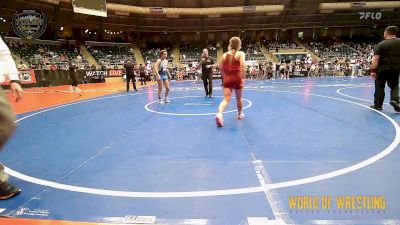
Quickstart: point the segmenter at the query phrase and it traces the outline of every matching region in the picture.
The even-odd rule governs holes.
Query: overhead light
[[[88,33],[89,30],[87,29],[86,28],[85,33]]]
[[[63,31],[64,27],[62,27],[64,26],[60,27],[60,31]]]
[[[95,36],[97,33],[98,32],[94,32]]]

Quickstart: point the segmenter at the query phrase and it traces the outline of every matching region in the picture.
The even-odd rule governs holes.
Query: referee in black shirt
[[[202,78],[206,94],[206,97],[211,98],[212,96],[213,88],[212,83],[213,77],[212,70],[212,66],[214,66],[214,60],[210,58],[208,54],[208,50],[206,49],[207,48],[203,49],[202,59],[197,66],[196,71],[201,65],[202,69],[202,74],[201,78]]]
[[[126,89],[127,87],[127,92],[129,92],[129,85],[131,79],[132,81],[134,90],[137,91],[136,84],[135,75],[134,70],[135,64],[133,63],[131,58],[127,58],[129,59],[124,63],[124,67],[126,71],[126,80],[127,84]]]
[[[393,107],[396,112],[400,112],[399,99],[399,89],[400,59],[400,39],[395,36],[398,31],[398,26],[390,26],[385,29],[384,34],[384,38],[385,40],[379,43],[374,50],[374,54],[370,68],[371,76],[375,81],[374,105],[371,105],[370,107],[377,110],[382,110],[382,108],[385,96],[385,86],[387,82],[391,90],[390,95],[390,103]]]

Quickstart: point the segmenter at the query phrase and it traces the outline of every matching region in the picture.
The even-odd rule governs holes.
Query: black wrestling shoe
[[[17,187],[12,185],[7,182],[2,182],[4,183],[0,184],[0,200],[3,200],[11,198],[19,194],[21,191],[22,190]]]
[[[400,108],[399,103],[398,103],[395,101],[390,101],[390,105],[393,107],[396,112],[400,112]]]
[[[380,111],[384,110],[383,109],[382,107],[378,107],[374,105],[371,105],[370,108]]]

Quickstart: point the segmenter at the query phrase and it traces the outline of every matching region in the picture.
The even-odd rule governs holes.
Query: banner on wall
[[[125,70],[108,70],[107,73],[107,77],[123,77],[121,76],[125,75]]]
[[[88,70],[86,71],[85,72],[85,77],[90,77],[95,78],[106,77],[107,73],[106,71],[100,70]]]
[[[19,73],[19,79],[21,84],[32,84],[37,83],[35,75],[34,70],[20,70]],[[1,85],[9,85],[9,80],[2,82]]]
[[[30,9],[26,9],[24,10],[20,10],[14,13],[12,20],[12,26],[14,31],[18,37],[23,38],[34,39],[38,38],[42,36],[46,30],[47,26],[47,16],[44,12],[40,10]]]
[[[108,71],[102,70],[89,70],[85,71],[85,77],[119,77],[123,77],[121,76],[125,75],[125,70],[116,69],[114,70],[106,70]]]

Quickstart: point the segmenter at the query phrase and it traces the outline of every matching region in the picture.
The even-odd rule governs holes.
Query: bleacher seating
[[[181,55],[180,58],[180,62],[185,64],[187,63],[200,61],[200,60],[202,56],[202,52],[204,48],[207,48],[209,53],[209,57],[213,58],[215,61],[217,58],[217,50],[214,43],[205,44],[203,43],[182,43],[180,46],[180,51]]]
[[[246,57],[246,60],[259,61],[261,61],[266,60],[266,59],[264,55],[259,47],[256,43],[244,43],[241,50],[245,53]]]
[[[299,49],[303,49],[299,45],[292,41],[272,41],[264,43],[269,51],[276,51],[278,48],[278,52],[280,50]]]
[[[127,46],[120,46],[116,45],[118,46],[87,46],[87,47],[89,51],[100,65],[105,67],[108,69],[123,68],[123,65],[128,58],[130,58],[134,61],[136,62],[134,54],[132,48],[131,48]]]
[[[82,58],[79,61],[79,66],[83,68],[88,66],[88,61],[80,53],[79,48],[75,47],[75,46],[58,42],[49,41],[48,44],[44,44],[26,43],[23,41],[19,40],[17,41],[9,41],[9,46],[11,51],[18,54],[22,59],[29,63],[29,68],[39,68],[48,69],[52,65],[56,65],[56,69],[67,69],[69,62],[78,60],[76,58]]]
[[[168,57],[169,62],[172,62],[172,58],[178,56],[174,56],[172,52],[172,48],[170,44],[167,42],[163,43],[147,43],[147,46],[141,48],[141,52],[144,60],[146,63],[155,63],[160,57],[160,51],[163,50],[167,50],[168,54],[167,59]]]

